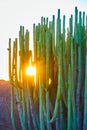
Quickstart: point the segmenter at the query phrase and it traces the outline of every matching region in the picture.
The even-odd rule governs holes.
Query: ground
[[[9,81],[0,80],[0,130],[14,130],[12,128],[11,121],[10,106],[11,92],[11,86],[9,82]],[[15,103],[15,114],[16,128],[17,130],[21,130],[21,129],[18,113],[16,104],[16,100]]]

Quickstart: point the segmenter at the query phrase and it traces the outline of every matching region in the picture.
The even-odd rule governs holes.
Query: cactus
[[[41,22],[36,25],[34,22],[33,27],[33,50],[30,50],[29,34],[30,34],[28,30],[25,30],[24,26],[20,26],[19,37],[13,41],[13,46],[10,38],[9,41],[9,49],[8,47],[9,55],[9,79],[12,85],[11,94],[11,117],[13,129],[16,130],[14,114],[14,96],[16,92],[16,97],[19,115],[21,126],[23,130],[28,130],[26,129],[33,130],[31,129],[40,130],[53,130],[51,129],[60,130],[77,130],[75,129],[81,130],[85,130],[87,125],[86,113],[87,113],[86,109],[87,99],[86,93],[87,89],[86,90],[87,82],[86,78],[87,76],[87,58],[86,54],[87,42],[87,15],[86,18],[86,27],[85,24],[85,12],[78,11],[77,7],[75,7],[75,20],[73,23],[73,15],[70,15],[68,28],[66,30],[66,17],[67,16],[63,15],[63,22],[60,14],[60,9],[58,9],[58,15],[56,20],[54,15],[52,16],[52,20],[49,21],[48,17],[46,18],[42,16],[41,18]],[[31,76],[26,74],[26,68],[29,64],[29,62],[32,66],[36,65],[36,75]],[[36,78],[36,81],[33,79]]]

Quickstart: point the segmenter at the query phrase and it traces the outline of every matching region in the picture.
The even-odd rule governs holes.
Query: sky
[[[33,25],[34,23],[37,24],[40,22],[41,18],[41,16],[50,18],[49,19],[49,20],[52,19],[52,15],[56,15],[54,16],[57,17],[57,10],[60,9],[61,13],[61,18],[62,16],[62,15],[66,15],[67,20],[72,13],[74,16],[74,12],[75,6],[77,6],[79,11],[85,11],[87,15],[87,0],[51,0],[15,0],[0,0],[0,79],[8,79],[8,50],[7,52],[8,44],[8,39],[11,38],[12,38],[13,41],[17,36],[18,38],[18,34],[19,30],[21,24],[22,25],[26,28],[24,29],[28,29],[30,33],[30,41],[32,41],[32,37],[33,35],[32,31],[33,29]]]

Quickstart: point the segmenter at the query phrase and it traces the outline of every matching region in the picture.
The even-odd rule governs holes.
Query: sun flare
[[[26,70],[26,74],[30,76],[35,76],[36,74],[36,67],[35,66],[31,66],[31,65],[27,67]]]

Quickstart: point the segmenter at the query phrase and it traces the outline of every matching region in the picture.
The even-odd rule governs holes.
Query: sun
[[[27,67],[26,70],[26,74],[29,76],[35,76],[36,74],[36,67],[35,66],[31,66],[31,65]]]

